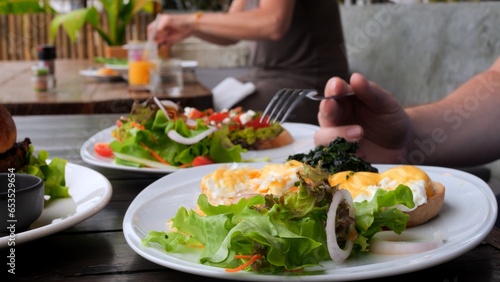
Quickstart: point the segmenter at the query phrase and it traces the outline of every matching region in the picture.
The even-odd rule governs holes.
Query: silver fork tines
[[[287,118],[292,111],[302,99],[306,97],[310,99],[318,101],[326,99],[337,99],[345,97],[354,95],[354,93],[350,93],[334,96],[325,97],[323,96],[317,96],[317,91],[313,89],[281,89],[275,94],[267,106],[262,115],[260,121],[261,123],[268,114],[269,116],[269,122],[276,122],[281,123],[285,122]]]

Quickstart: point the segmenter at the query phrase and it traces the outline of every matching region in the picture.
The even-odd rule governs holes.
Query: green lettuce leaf
[[[27,155],[28,164],[23,167],[20,172],[37,176],[41,178],[44,182],[45,195],[50,197],[52,199],[70,197],[69,192],[69,187],[66,186],[65,177],[65,168],[68,161],[60,158],[53,158],[49,163],[48,161],[49,153],[43,150],[39,151],[38,157],[34,155],[34,146],[30,145],[29,151]]]
[[[409,215],[397,209],[395,205],[403,205],[409,208],[414,208],[413,195],[411,190],[408,186],[400,185],[394,190],[388,191],[381,189],[377,190],[372,200],[370,201],[355,202],[356,226],[359,235],[356,241],[356,245],[360,246],[359,251],[366,251],[368,246],[368,242],[376,233],[381,231],[385,228],[392,229],[395,233],[400,234],[406,229],[406,224],[409,219]]]

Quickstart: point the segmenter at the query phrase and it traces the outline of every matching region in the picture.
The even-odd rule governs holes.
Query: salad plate
[[[50,235],[75,225],[89,218],[105,207],[111,198],[112,192],[112,188],[108,179],[98,172],[86,167],[70,163],[67,163],[65,170],[65,174],[66,184],[69,188],[70,198],[65,198],[57,199],[46,202],[44,209],[41,215],[30,227],[30,229],[20,233],[16,233],[15,240],[16,245]],[[0,249],[9,246],[9,236],[0,237]]]
[[[434,266],[458,257],[480,244],[493,227],[498,210],[495,197],[489,186],[480,178],[465,172],[448,168],[425,166],[420,166],[432,180],[440,182],[447,188],[444,204],[439,215],[427,223],[410,229],[425,236],[439,230],[445,234],[446,242],[435,249],[421,253],[408,255],[384,255],[368,254],[348,259],[337,266],[331,261],[326,261],[320,266],[309,269],[302,275],[296,273],[268,274],[260,274],[242,271],[234,273],[227,272],[223,269],[197,263],[197,255],[189,254],[167,253],[159,247],[149,247],[142,244],[141,240],[151,231],[166,231],[167,223],[177,212],[180,207],[194,208],[200,191],[199,185],[202,177],[221,164],[214,164],[192,168],[164,176],[143,190],[133,201],[126,212],[123,223],[123,231],[127,242],[132,249],[141,256],[159,265],[180,271],[203,276],[233,280],[260,281],[342,281],[368,279],[396,275],[416,271]],[[391,165],[374,165],[382,172],[392,167]],[[248,163],[249,166],[262,167],[264,163]]]
[[[115,75],[103,74],[99,73],[99,70],[91,69],[87,69],[85,70],[80,70],[79,74],[85,77],[92,78],[94,78],[100,80],[110,81],[117,80],[121,79],[121,74],[119,73]]]
[[[269,158],[270,161],[280,163],[285,161],[288,157],[290,155],[302,152],[307,152],[314,149],[313,134],[319,127],[311,124],[295,123],[284,123],[283,125],[290,133],[295,140],[290,144],[279,148],[255,151],[249,151],[243,154],[243,160],[262,158]],[[94,152],[94,147],[96,143],[113,141],[111,134],[112,130],[116,127],[113,126],[105,129],[95,134],[85,142],[81,148],[80,153],[81,157],[86,163],[102,167],[130,171],[156,173],[171,173],[180,169],[160,168],[139,168],[121,165],[116,164],[112,158],[101,157]]]

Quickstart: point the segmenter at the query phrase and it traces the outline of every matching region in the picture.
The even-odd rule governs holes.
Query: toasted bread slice
[[[261,150],[277,148],[287,145],[293,142],[293,138],[289,132],[285,129],[283,129],[283,131],[278,135],[272,138],[262,140],[258,140],[254,145],[255,149],[257,150]]]

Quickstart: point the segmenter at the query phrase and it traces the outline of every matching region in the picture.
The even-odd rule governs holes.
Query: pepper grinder
[[[55,72],[55,66],[56,50],[54,45],[40,45],[37,50],[38,52],[38,67],[41,68],[45,68],[48,70],[48,74],[50,78],[51,84],[48,89],[55,88],[56,83]]]

